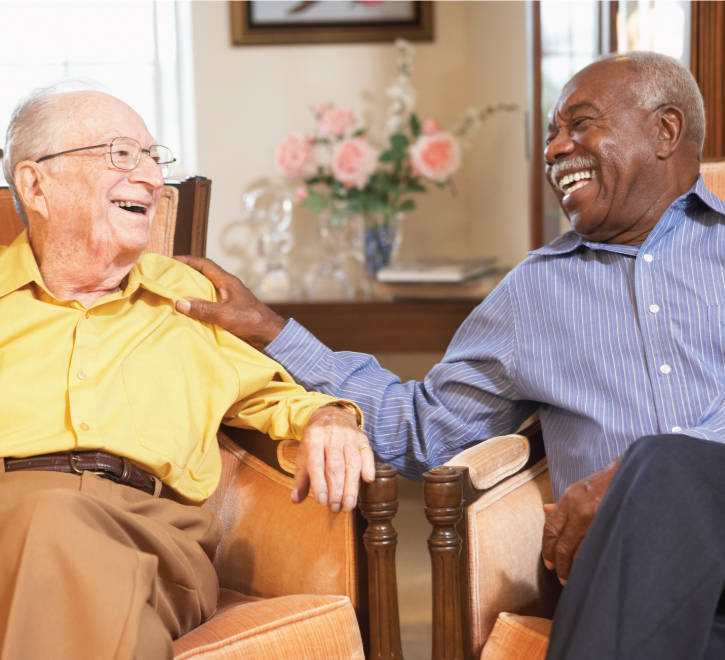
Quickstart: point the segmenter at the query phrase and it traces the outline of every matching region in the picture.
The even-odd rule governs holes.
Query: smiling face
[[[66,154],[38,164],[47,174],[43,183],[49,210],[46,228],[58,240],[83,248],[100,259],[112,262],[121,254],[138,254],[147,246],[150,238],[150,226],[160,197],[163,180],[159,167],[144,153],[137,167],[129,171],[117,170],[110,161],[108,146],[95,149]],[[112,142],[114,138],[125,137],[135,139],[144,150],[155,144],[143,121],[131,108],[114,97],[98,92],[75,92],[58,95],[55,101],[61,125],[69,127],[63,134],[58,151]]]
[[[592,241],[635,244],[643,240],[665,210],[661,208],[668,184],[662,160],[658,155],[658,111],[639,107],[636,95],[638,78],[622,58],[594,63],[581,71],[562,90],[549,116],[549,128],[545,153],[547,178],[575,231],[580,235]]]

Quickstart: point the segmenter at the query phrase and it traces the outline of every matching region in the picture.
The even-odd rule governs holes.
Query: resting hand
[[[357,500],[360,476],[369,483],[375,479],[374,457],[366,435],[359,429],[355,416],[351,411],[325,406],[316,410],[311,416],[298,451],[292,496],[292,501],[297,504],[305,499],[311,486],[316,501],[323,506],[328,506],[331,512],[336,513],[343,509],[348,511],[354,508]]]
[[[256,298],[240,279],[227,272],[209,259],[190,256],[175,256],[174,258],[199,271],[208,278],[219,292],[219,302],[212,302],[195,298],[188,298],[177,302],[176,309],[187,316],[219,326],[259,350],[263,349],[284,329],[285,321]]]
[[[543,536],[542,551],[544,562],[548,569],[555,569],[561,583],[565,584],[582,542],[589,529],[621,460],[621,457],[593,474],[571,485],[564,494],[558,504],[544,504],[544,510],[547,515]]]

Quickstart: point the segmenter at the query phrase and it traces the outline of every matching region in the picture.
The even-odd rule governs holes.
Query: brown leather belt
[[[26,470],[51,471],[79,474],[88,471],[119,484],[127,485],[153,495],[156,487],[156,480],[152,476],[135,465],[127,458],[100,451],[84,451],[80,452],[68,452],[52,453],[23,458],[5,458],[5,471],[10,472]],[[164,485],[159,496],[174,499],[172,490]]]

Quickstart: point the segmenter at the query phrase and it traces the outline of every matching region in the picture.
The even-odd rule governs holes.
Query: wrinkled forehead
[[[70,92],[55,95],[54,104],[59,115],[58,122],[63,126],[61,139],[64,148],[73,148],[82,144],[92,144],[104,142],[117,137],[131,137],[137,140],[145,147],[150,146],[154,141],[141,117],[129,106],[111,95],[94,91]]]
[[[550,124],[556,124],[558,118],[567,117],[581,108],[591,109],[598,111],[617,105],[636,104],[637,75],[626,63],[626,58],[615,58],[594,63],[581,70],[563,87],[549,113],[548,118]]]

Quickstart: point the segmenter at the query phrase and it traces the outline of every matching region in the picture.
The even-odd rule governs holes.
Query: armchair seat
[[[480,660],[544,660],[548,646],[552,623],[552,620],[529,616],[523,616],[507,613],[501,613],[487,641]]]
[[[174,656],[176,660],[205,660],[275,658],[294,658],[298,660],[337,660],[341,658],[353,660],[364,660],[363,648],[355,613],[349,598],[345,596],[291,595],[268,599],[246,596],[228,589],[221,589],[217,613],[208,621],[174,643]]]

